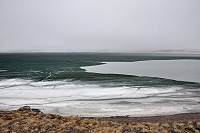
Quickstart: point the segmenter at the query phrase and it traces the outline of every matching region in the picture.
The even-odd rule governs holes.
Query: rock
[[[30,109],[34,112],[42,112],[38,109]]]
[[[17,110],[20,111],[32,112],[31,108],[29,107],[31,106],[24,106],[20,108]]]
[[[19,107],[18,111],[29,112],[42,112],[38,109],[31,109],[31,107],[29,106],[24,106],[20,108]]]

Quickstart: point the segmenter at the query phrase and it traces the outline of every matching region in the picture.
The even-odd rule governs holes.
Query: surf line
[[[73,72],[74,72],[73,69],[69,68],[67,69],[69,69]]]
[[[50,71],[49,76],[46,77],[46,79],[50,78],[52,76],[51,73]]]

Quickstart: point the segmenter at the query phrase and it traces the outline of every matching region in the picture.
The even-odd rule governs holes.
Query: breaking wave
[[[135,115],[139,113],[141,114],[151,115],[151,112],[147,113],[150,108],[158,109],[156,113],[162,113],[167,110],[158,111],[161,106],[157,106],[161,103],[164,105],[163,108],[167,105],[172,108],[166,113],[177,111],[177,107],[178,108],[185,112],[186,108],[180,107],[180,103],[187,103],[185,106],[192,103],[199,103],[199,97],[194,97],[197,93],[193,93],[191,89],[189,92],[181,87],[171,86],[173,87],[151,87],[135,86],[109,87],[109,84],[107,87],[103,87],[97,84],[88,84],[81,82],[67,80],[53,81],[39,81],[27,80],[18,78],[16,79],[8,79],[0,80],[0,96],[1,94],[0,103],[2,109],[15,109],[21,106],[26,105],[33,106],[42,109],[47,112],[68,115],[73,115],[74,112],[81,115],[90,116],[97,116],[101,115],[105,116],[114,115]],[[134,112],[134,107],[142,110]],[[149,103],[151,106],[147,107]],[[190,107],[189,110],[193,109]],[[90,112],[92,110],[95,112]],[[68,109],[72,109],[71,111]],[[109,112],[113,112],[112,114]]]

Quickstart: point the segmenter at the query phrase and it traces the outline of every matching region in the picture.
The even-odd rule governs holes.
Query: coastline
[[[4,110],[0,110],[0,132],[75,132],[79,133],[92,132],[178,132],[176,133],[183,132],[200,132],[200,113],[189,113],[170,115],[159,116],[137,117],[122,116],[106,117],[90,117],[68,116],[63,116],[52,114],[45,114],[37,109],[32,109],[28,106],[25,106],[17,110],[8,111]]]

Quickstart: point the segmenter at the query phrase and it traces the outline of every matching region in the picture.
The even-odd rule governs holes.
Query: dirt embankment
[[[159,133],[157,132],[166,133],[200,133],[200,113],[186,114],[172,115],[168,116],[138,117],[122,117],[92,118],[73,116],[62,116],[51,114],[43,114],[40,110],[36,109],[31,109],[28,105],[17,110],[11,111],[0,111],[0,132],[4,133],[11,133],[9,132],[18,133],[27,132],[27,133],[31,132],[36,133],[59,133],[86,133],[84,132],[96,133],[100,132],[101,133],[133,133]]]

